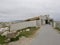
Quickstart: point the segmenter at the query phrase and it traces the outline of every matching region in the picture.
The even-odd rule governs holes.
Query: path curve
[[[42,26],[37,36],[35,37],[37,38],[34,38],[34,41],[33,39],[30,45],[60,45],[60,34],[54,29],[53,29],[51,25],[45,25],[43,26]]]

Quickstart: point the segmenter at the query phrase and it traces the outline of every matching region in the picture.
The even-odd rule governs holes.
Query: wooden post
[[[10,31],[10,24],[9,26],[9,33]]]

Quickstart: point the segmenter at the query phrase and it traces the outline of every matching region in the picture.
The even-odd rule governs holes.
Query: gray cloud
[[[12,19],[16,20],[17,19],[21,19],[19,20],[25,19],[39,15],[46,14],[50,14],[50,16],[56,20],[60,20],[59,16],[60,18],[60,0],[0,0],[0,19],[6,19],[4,20],[9,19],[13,20]]]

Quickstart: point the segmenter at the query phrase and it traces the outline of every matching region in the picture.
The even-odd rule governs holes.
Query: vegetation
[[[19,40],[19,37],[15,37],[17,38],[11,38],[10,41],[11,42]]]
[[[56,27],[55,30],[56,28],[59,32],[60,30],[60,28]]]
[[[16,31],[20,33],[19,34],[16,38],[11,38],[11,39],[10,43],[11,42],[19,40],[19,38],[23,36],[28,37],[34,34],[39,28],[33,27],[29,27]],[[30,31],[26,31],[26,29],[30,29]],[[21,33],[21,31],[22,31],[22,32]]]
[[[8,39],[4,36],[1,36],[0,34],[0,44],[4,44],[6,39]]]
[[[7,43],[19,40],[19,38],[23,36],[28,37],[34,34],[39,28],[35,27],[29,27],[16,31],[19,32],[19,35],[15,37],[17,38],[11,38],[9,42]],[[4,44],[8,42],[4,42],[8,39],[4,36],[1,36],[0,34],[0,44]],[[26,31],[26,29],[31,29],[28,31]],[[21,31],[22,31],[22,32],[21,33]]]
[[[22,33],[21,31],[19,35],[18,37],[19,37],[23,36],[28,37],[34,34],[39,28],[33,27],[27,27],[29,28],[22,29]],[[26,29],[30,29],[30,31],[26,31]]]

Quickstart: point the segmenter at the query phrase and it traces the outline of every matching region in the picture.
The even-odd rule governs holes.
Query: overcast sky
[[[17,19],[22,20],[23,20],[28,18],[36,16],[41,15],[49,14],[50,16],[51,17],[55,19],[56,20],[60,20],[60,0],[0,0],[0,20],[19,20]]]

